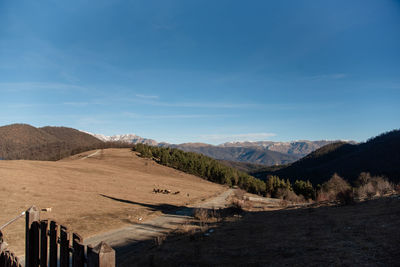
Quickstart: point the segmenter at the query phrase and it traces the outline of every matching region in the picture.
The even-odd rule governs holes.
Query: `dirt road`
[[[194,208],[205,208],[209,209],[214,208],[223,208],[229,205],[229,197],[233,194],[235,189],[228,189],[216,197],[193,204],[187,207],[181,207],[167,211],[163,211],[164,214],[158,217],[126,227],[93,236],[84,240],[84,244],[91,244],[95,245],[102,241],[104,241],[116,249],[117,257],[122,258],[127,254],[132,253],[136,245],[141,241],[154,239],[158,236],[164,235],[176,229],[187,221],[193,214]]]

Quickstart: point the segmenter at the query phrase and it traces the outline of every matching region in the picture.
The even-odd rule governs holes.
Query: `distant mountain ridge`
[[[102,141],[107,142],[123,142],[135,144],[142,143],[140,144],[145,144],[155,146],[159,145],[158,144],[155,140],[144,138],[141,137],[134,134],[125,134],[109,136],[104,135],[100,134],[95,134],[87,132],[85,132],[93,136]]]
[[[218,145],[212,145],[204,143],[194,143],[172,144],[161,142],[159,143],[152,139],[143,138],[134,134],[130,134],[107,136],[89,133],[90,134],[103,141],[116,141],[137,144],[145,144],[155,146],[176,148],[188,152],[200,153],[218,160],[247,163],[271,166],[272,165],[278,165],[292,163],[308,154],[325,145],[336,142],[324,140],[316,141],[309,141],[305,140],[288,142],[260,141],[256,142],[229,142]]]
[[[299,140],[300,141],[281,142],[267,141],[245,142],[237,142],[225,143],[218,146],[223,147],[257,147],[267,149],[271,151],[279,152],[284,154],[297,155],[302,157],[305,156],[319,148],[328,144],[334,143],[335,141],[321,140],[317,141]]]
[[[367,142],[358,144],[352,144],[344,142],[339,142],[327,145],[318,149],[305,157],[286,167],[273,171],[265,171],[253,173],[256,177],[263,178],[270,174],[281,176],[281,178],[298,179],[308,179],[315,184],[321,183],[329,179],[335,172],[349,181],[355,181],[361,172],[369,172],[373,175],[383,175],[395,182],[400,182],[400,130],[394,130],[370,139]]]

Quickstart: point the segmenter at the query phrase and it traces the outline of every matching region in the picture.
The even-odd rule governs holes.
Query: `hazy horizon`
[[[0,124],[25,123],[38,127],[49,125],[70,127],[89,132],[107,135],[133,133],[145,138],[172,143],[200,142],[214,144],[237,141],[352,140],[360,142],[384,132],[399,128],[400,104],[400,2],[395,0],[339,1],[254,1],[250,3],[238,1],[122,1],[71,1],[67,3],[55,1],[6,1],[0,2],[0,103],[2,107]]]

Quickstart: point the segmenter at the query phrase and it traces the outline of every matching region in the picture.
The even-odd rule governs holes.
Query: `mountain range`
[[[141,143],[155,146],[176,148],[181,150],[200,153],[213,158],[218,159],[227,165],[249,172],[257,178],[264,179],[269,175],[277,175],[282,178],[293,180],[297,179],[310,180],[314,185],[328,180],[335,172],[349,181],[354,181],[361,172],[369,172],[373,175],[383,175],[395,182],[400,182],[400,130],[395,130],[382,134],[363,143],[326,141],[311,141],[273,142],[269,141],[225,143],[218,146],[200,143],[173,144],[161,143],[134,135],[119,135],[111,137],[89,134],[75,129],[64,127],[44,127],[38,128],[25,124],[15,124],[0,127],[0,159],[57,160],[74,154],[93,149],[112,147],[129,147],[133,144]]]
[[[370,139],[366,142],[358,144],[354,144],[343,142],[332,143],[320,148],[301,159],[288,166],[274,170],[271,169],[252,173],[256,177],[264,179],[269,175],[276,175],[293,180],[298,179],[309,180],[315,184],[321,183],[329,179],[335,173],[350,181],[355,181],[361,172],[368,172],[374,175],[382,175],[397,183],[400,182],[400,130],[394,130]]]
[[[213,158],[229,162],[238,162],[255,164],[268,166],[286,164],[294,162],[315,150],[325,145],[330,144],[337,141],[328,141],[324,140],[320,141],[309,141],[305,140],[289,142],[260,141],[256,142],[237,142],[225,143],[218,145],[213,145],[202,143],[194,143],[172,144],[161,142],[159,143],[154,140],[143,138],[134,134],[117,135],[111,136],[106,136],[98,134],[91,134],[95,137],[103,141],[115,141],[126,142],[136,144],[140,143],[155,146],[176,148],[188,152],[200,153]],[[247,169],[246,166],[241,166]]]

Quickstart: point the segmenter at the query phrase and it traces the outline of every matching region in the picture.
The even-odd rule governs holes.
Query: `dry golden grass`
[[[89,158],[81,160],[85,155],[91,154],[96,151],[86,152],[58,162],[32,161],[0,161],[0,201],[1,205],[0,226],[34,204],[40,208],[52,208],[52,212],[40,214],[43,219],[49,218],[61,223],[85,237],[108,230],[143,221],[148,217],[156,215],[161,212],[144,205],[152,205],[167,204],[175,206],[184,206],[212,196],[225,190],[224,187],[158,164],[148,159],[142,159],[128,149],[106,149]],[[19,255],[24,254],[24,218],[4,229],[5,240],[9,245],[10,249]],[[153,194],[153,188],[162,188],[181,193],[176,195],[168,194]]]

